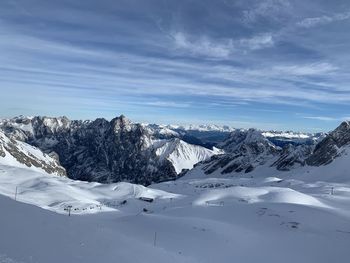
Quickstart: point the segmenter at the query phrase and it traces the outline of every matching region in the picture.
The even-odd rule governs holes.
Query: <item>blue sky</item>
[[[237,127],[254,127],[266,129],[316,131],[328,131],[337,126],[342,120],[350,118],[350,31],[350,2],[346,0],[339,1],[319,0],[234,0],[176,0],[83,0],[1,0],[0,5],[0,86],[1,94],[0,117],[10,117],[18,115],[35,115],[66,116],[76,119],[110,118],[123,114],[135,121],[155,123],[194,124],[206,123],[225,124]]]

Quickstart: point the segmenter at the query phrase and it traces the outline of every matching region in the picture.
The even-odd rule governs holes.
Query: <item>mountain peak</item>
[[[331,133],[335,135],[337,134],[348,133],[350,130],[350,122],[348,121],[344,121]]]
[[[127,118],[123,115],[119,115],[121,116],[115,118],[111,120],[111,122],[114,128],[114,131],[117,132],[120,130],[124,130],[129,131],[131,130],[131,126],[132,122]]]
[[[312,155],[307,159],[307,164],[315,166],[325,165],[331,163],[334,159],[340,155],[343,147],[350,144],[350,121],[343,121],[335,130],[331,132],[321,141],[317,145]]]
[[[256,129],[252,128],[247,130],[243,129],[238,129],[232,132],[228,138],[228,139],[219,145],[218,146],[223,149],[227,151],[232,152],[236,150],[243,145],[249,144],[253,144],[262,143],[267,145],[268,144],[272,146],[272,142],[271,144],[268,139],[263,136],[262,132]]]

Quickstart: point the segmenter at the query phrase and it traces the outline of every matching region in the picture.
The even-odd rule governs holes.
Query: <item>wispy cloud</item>
[[[189,103],[184,103],[169,101],[150,101],[148,102],[144,102],[144,105],[146,105],[158,107],[166,107],[183,108],[187,108],[191,106],[191,104]]]
[[[277,19],[281,16],[286,14],[290,12],[291,6],[290,2],[287,0],[262,0],[256,2],[258,3],[249,9],[243,11],[243,21],[246,23],[253,23],[262,18]]]
[[[344,103],[350,101],[350,94],[345,93],[341,95],[325,90],[306,90],[284,80],[291,76],[316,76],[331,72],[337,68],[333,65],[326,63],[291,65],[281,65],[268,68],[250,69],[232,66],[213,66],[209,64],[196,62],[172,61],[165,58],[149,59],[142,57],[118,52],[100,51],[93,51],[72,45],[66,45],[58,43],[53,43],[30,37],[31,46],[36,46],[35,50],[28,49],[26,56],[21,56],[22,60],[14,60],[6,56],[1,57],[4,72],[11,72],[1,77],[3,83],[9,83],[16,78],[17,85],[33,85],[51,90],[59,90],[66,94],[73,90],[85,90],[91,97],[98,93],[104,96],[134,96],[138,95],[155,96],[181,96],[210,97],[218,103],[225,98],[230,98],[247,103],[260,102],[277,104],[300,105],[306,101],[313,102],[340,102]],[[72,63],[68,62],[41,64],[31,56],[38,53],[41,49],[46,54],[52,53],[56,56],[63,56],[78,60],[88,59],[93,62],[87,65],[83,63]],[[167,105],[178,108],[190,107],[190,104],[176,101],[171,103],[155,101],[151,98],[143,104],[158,107]],[[30,67],[23,66],[23,63],[29,63]],[[221,82],[225,78],[230,82]],[[263,80],[264,86],[260,87]],[[12,38],[8,38],[9,44]],[[21,75],[21,81],[17,77]]]
[[[174,40],[176,47],[180,49],[185,50],[195,55],[199,55],[217,58],[225,58],[229,56],[232,52],[233,48],[231,41],[226,41],[226,43],[217,43],[211,41],[208,37],[203,36],[197,39],[191,39],[182,32],[177,32],[171,36]]]
[[[274,67],[272,70],[278,74],[283,74],[299,76],[310,76],[315,75],[328,74],[338,69],[337,68],[337,67],[329,63],[325,62],[317,62],[319,63],[304,64],[298,65],[278,66]]]
[[[350,19],[350,11],[347,12],[334,14],[332,15],[325,15],[317,17],[306,18],[301,21],[297,23],[298,26],[308,28],[314,27],[319,25],[323,25],[338,21],[342,21],[345,20]]]
[[[222,7],[222,1],[169,1],[139,2],[135,4],[115,4],[110,1],[82,1],[70,6],[65,1],[16,0],[15,5],[7,1],[0,2],[0,85],[2,100],[0,111],[9,116],[13,108],[34,109],[44,115],[46,110],[61,115],[71,111],[87,115],[95,111],[95,115],[122,113],[149,116],[154,120],[161,114],[183,119],[215,120],[225,115],[225,121],[247,114],[251,116],[251,123],[288,123],[285,116],[294,115],[296,109],[304,110],[304,116],[319,118],[321,126],[333,125],[330,118],[346,111],[350,102],[349,41],[347,31],[349,12],[337,13],[330,3],[326,6],[333,15],[324,15],[325,7],[320,1],[316,3],[275,0],[238,0]],[[337,32],[323,32],[321,27],[310,34],[303,29],[341,20]],[[304,20],[295,25],[300,17],[312,17]],[[270,121],[272,113],[277,119]],[[270,111],[259,111],[263,107]]]
[[[223,59],[252,50],[257,50],[270,47],[274,45],[273,35],[269,33],[258,34],[253,36],[249,38],[233,39],[226,39],[218,40],[214,41],[205,36],[198,37],[194,36],[190,37],[182,32],[177,32],[174,34],[172,34],[176,48],[196,56],[202,56]]]
[[[248,49],[252,50],[256,50],[273,46],[274,44],[274,42],[272,34],[266,33],[265,34],[261,34],[254,36],[251,38],[243,39],[239,40],[240,45],[247,48]]]
[[[321,116],[303,116],[304,119],[309,119],[321,121],[330,122],[335,122],[346,121],[350,120],[350,116],[337,117]]]
[[[340,121],[338,120],[340,119],[331,117],[323,116],[305,116],[302,118],[307,119],[315,120],[324,121]]]

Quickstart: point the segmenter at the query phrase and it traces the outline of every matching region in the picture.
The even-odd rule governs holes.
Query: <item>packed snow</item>
[[[1,164],[0,169],[0,262],[35,262],[39,263],[84,262],[229,262],[301,262],[310,263],[347,262],[350,257],[350,180],[334,176],[319,174],[317,181],[314,176],[322,170],[296,175],[281,173],[268,176],[268,172],[250,175],[223,178],[207,177],[196,170],[175,181],[164,182],[146,187],[125,182],[113,184],[104,184],[76,181],[38,171],[28,167],[11,166]],[[345,164],[345,160],[339,159],[337,165]]]
[[[145,187],[141,185],[137,185],[124,182],[112,184],[91,183],[82,181],[72,180],[66,177],[55,176],[37,172],[29,169],[0,165],[0,193],[13,198],[17,194],[16,200],[31,204],[59,213],[66,213],[66,209],[70,204],[72,207],[72,213],[76,214],[95,213],[103,211],[118,211],[118,207],[123,200],[136,199],[143,197],[157,199],[179,198],[179,195]]]

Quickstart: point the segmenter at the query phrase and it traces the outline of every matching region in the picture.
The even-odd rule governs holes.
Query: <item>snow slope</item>
[[[127,234],[132,232],[131,225],[126,222],[127,218],[117,218],[114,213],[108,214],[102,214],[91,216],[66,216],[53,213],[0,196],[0,208],[6,208],[6,213],[1,215],[0,220],[0,262],[5,263],[43,263],[82,262],[86,263],[107,262],[131,262],[136,263],[147,262],[192,262],[176,252],[171,253],[160,246],[154,247],[152,241],[154,228],[149,230],[150,233],[140,233],[136,235]],[[132,222],[139,217],[133,217],[130,221]],[[146,217],[141,215],[139,218]],[[145,239],[149,236],[149,240]]]
[[[8,138],[0,129],[0,165],[6,165],[30,169],[35,171],[53,174],[62,176],[65,175],[65,168],[61,167],[58,161],[50,156],[42,152],[41,150],[26,143]]]
[[[161,199],[178,198],[179,195],[164,192],[164,191],[147,188],[141,185],[136,185],[128,183],[103,184],[72,180],[66,177],[52,176],[43,173],[39,173],[30,169],[26,169],[15,167],[0,165],[0,193],[7,196],[14,198],[17,189],[17,200],[23,202],[35,205],[59,213],[67,213],[66,209],[70,204],[73,208],[72,213],[77,214],[94,213],[104,211],[118,211],[118,207],[122,201],[142,197]]]
[[[154,142],[153,146],[155,149],[156,155],[162,159],[166,159],[170,161],[173,165],[177,174],[181,173],[182,169],[192,169],[194,165],[200,162],[209,159],[211,156],[222,153],[224,152],[214,147],[212,151],[208,149],[200,146],[189,144],[179,139],[175,138],[176,139],[164,140],[158,140]]]
[[[246,263],[266,262],[273,263],[327,263],[331,262],[348,263],[350,256],[350,179],[349,175],[350,151],[348,143],[340,145],[341,153],[327,165],[315,166],[302,166],[283,172],[270,167],[278,156],[259,165],[249,173],[221,174],[219,169],[207,175],[199,164],[178,180],[154,184],[147,187],[123,182],[111,184],[92,183],[73,180],[47,172],[47,165],[56,160],[35,148],[23,143],[14,141],[0,133],[0,262],[27,263],[126,262],[156,262],[227,263],[235,262]],[[180,171],[192,162],[219,152],[208,152],[177,139],[169,140],[150,141],[150,145],[159,157],[171,161]],[[251,136],[243,137],[245,152],[263,154],[274,151],[274,147],[257,133],[252,131]],[[226,144],[228,150],[235,151],[235,147]],[[67,215],[71,206],[71,216]]]
[[[291,176],[281,172],[269,177],[260,170],[260,175],[245,177],[209,178],[198,174],[197,178],[186,175],[179,180],[152,185],[148,187],[126,183],[120,183],[107,185],[69,180],[71,179],[39,173],[30,169],[0,165],[0,262],[23,262],[52,263],[69,262],[124,262],[189,262],[193,263],[230,262],[250,263],[261,262],[308,263],[312,262],[323,263],[335,262],[346,263],[350,257],[348,246],[350,242],[350,182],[335,176],[327,176],[327,181],[315,180],[317,171]],[[150,203],[138,199],[140,197],[154,198],[154,202]],[[68,216],[65,208],[72,204],[72,216]],[[17,188],[17,203],[13,200]]]

